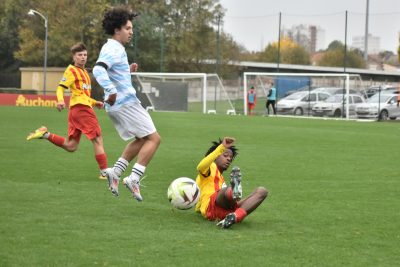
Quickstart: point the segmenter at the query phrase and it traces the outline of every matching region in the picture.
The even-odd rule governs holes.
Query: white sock
[[[125,159],[121,157],[120,157],[116,163],[115,163],[113,168],[115,173],[119,176],[126,170],[129,164],[129,162]]]
[[[50,134],[51,133],[47,132],[43,135],[42,139],[48,139],[48,138]]]
[[[137,163],[135,163],[132,169],[132,172],[130,176],[133,180],[137,181],[141,180],[140,179],[143,175],[145,171],[146,167],[146,166],[141,165]]]

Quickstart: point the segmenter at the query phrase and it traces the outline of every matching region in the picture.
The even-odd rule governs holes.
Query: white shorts
[[[149,114],[142,106],[139,102],[135,103],[131,103],[123,106],[117,110],[108,112],[109,116],[121,138],[126,141],[135,138],[142,138],[156,132],[156,129],[152,120]]]

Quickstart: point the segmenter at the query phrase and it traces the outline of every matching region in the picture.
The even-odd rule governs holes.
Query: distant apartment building
[[[311,26],[309,27],[311,36],[315,36],[315,38],[311,39],[310,42],[314,49],[315,50],[311,50],[311,52],[315,52],[326,49],[325,44],[325,30],[324,30],[320,27],[315,26]]]
[[[299,25],[295,25],[288,29],[283,28],[283,36],[290,39],[295,42],[302,46],[309,52],[314,53],[320,50],[325,49],[325,30],[317,26],[311,25],[310,26],[301,24]]]
[[[374,36],[373,36],[370,34],[368,34],[368,54],[378,54],[380,51],[380,37]],[[352,39],[352,43],[351,47],[353,48],[356,48],[364,52],[365,44],[365,36],[354,36]]]

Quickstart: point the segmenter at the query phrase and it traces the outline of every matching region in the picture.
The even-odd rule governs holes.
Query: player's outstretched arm
[[[223,144],[220,144],[216,149],[201,160],[197,167],[197,171],[204,176],[208,176],[211,164],[218,158],[218,156],[222,154],[225,150],[225,148]]]

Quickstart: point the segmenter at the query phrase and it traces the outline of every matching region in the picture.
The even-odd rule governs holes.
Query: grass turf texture
[[[43,140],[25,141],[28,132],[44,124],[53,132],[66,135],[67,112],[58,113],[55,109],[0,107],[0,147],[1,151],[0,194],[0,266],[243,266],[396,266],[400,260],[399,248],[400,240],[399,226],[400,216],[399,141],[400,127],[399,123],[369,123],[261,117],[206,115],[191,113],[151,113],[162,138],[162,144],[146,172],[147,176],[142,191],[144,202],[138,204],[121,185],[121,196],[115,199],[108,190],[105,181],[100,181],[91,143],[84,136],[76,153],[68,153]],[[258,209],[241,223],[227,230],[220,229],[191,210],[181,211],[172,208],[166,197],[167,187],[173,179],[183,176],[195,178],[195,167],[214,139],[225,136],[236,136],[239,155],[234,163],[242,168],[244,193],[248,195],[256,186],[263,185],[269,189],[270,195]],[[96,111],[103,129],[104,141],[110,165],[118,158],[125,144],[117,135],[104,111]]]

